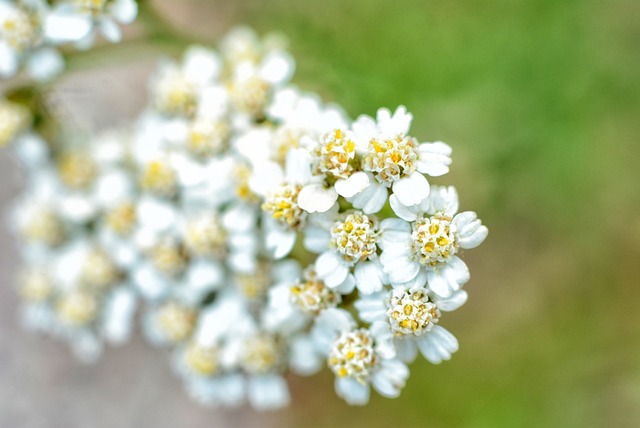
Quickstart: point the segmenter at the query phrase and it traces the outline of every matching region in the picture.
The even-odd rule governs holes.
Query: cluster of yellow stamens
[[[314,158],[317,159],[317,168],[322,173],[328,173],[337,178],[348,178],[354,169],[353,162],[356,156],[356,145],[349,135],[340,129],[337,129],[322,136],[318,145],[314,148],[313,153]]]
[[[0,147],[7,145],[10,141],[28,126],[31,119],[31,117],[28,109],[20,105],[6,101],[0,101]]]
[[[369,378],[377,363],[377,358],[373,349],[374,341],[369,331],[365,329],[360,329],[349,332],[343,332],[339,338],[334,342],[330,350],[328,360],[328,364],[331,370],[339,377],[352,377],[364,384]]]
[[[329,308],[335,307],[340,303],[341,299],[340,295],[325,285],[323,281],[318,278],[312,266],[305,273],[305,281],[294,285],[290,289],[292,302],[298,306],[305,313],[313,315],[317,315],[322,310]]]
[[[88,254],[83,266],[81,276],[81,280],[84,285],[90,288],[98,290],[103,290],[113,285],[119,280],[121,273],[117,267],[104,251],[95,248]]]
[[[81,11],[95,15],[99,15],[104,11],[105,7],[109,0],[75,0],[75,3]]]
[[[249,182],[252,173],[250,167],[241,164],[236,167],[234,171],[235,185],[235,193],[237,197],[244,201],[251,202],[259,201],[259,197],[250,189]]]
[[[91,157],[87,153],[73,152],[64,153],[58,162],[58,171],[61,181],[68,187],[74,189],[86,189],[92,184],[97,174],[98,170],[97,166]]]
[[[414,335],[419,336],[431,330],[434,324],[438,322],[440,317],[440,312],[435,304],[429,301],[429,297],[424,290],[408,291],[399,291],[393,290],[389,302],[389,306],[387,313],[390,321],[391,327],[395,334],[400,336],[407,335]]]
[[[363,169],[373,173],[378,181],[388,186],[394,182],[414,172],[416,168],[415,164],[418,157],[418,143],[414,138],[402,135],[383,139],[374,138],[369,142],[368,151],[363,160]]]
[[[191,253],[198,256],[223,256],[226,246],[226,233],[217,216],[213,212],[211,214],[196,218],[188,222],[186,229],[184,238],[185,244]]]
[[[263,115],[271,87],[269,83],[258,77],[252,77],[231,85],[230,90],[232,100],[237,109],[245,113],[247,113],[255,117],[260,117]]]
[[[150,257],[156,269],[168,276],[174,276],[180,274],[186,266],[187,262],[187,255],[185,249],[179,244],[169,241],[161,242],[151,249]]]
[[[187,347],[184,354],[184,361],[187,367],[195,373],[201,376],[212,376],[218,371],[219,363],[219,350],[213,346],[203,346],[192,340]]]
[[[331,240],[329,245],[337,250],[346,261],[354,263],[358,261],[364,261],[376,254],[377,247],[376,243],[379,236],[379,232],[377,228],[377,222],[374,217],[367,216],[361,212],[357,211],[347,215],[343,221],[337,221],[331,230]]]
[[[34,212],[30,217],[23,228],[22,233],[28,241],[39,243],[49,246],[55,246],[61,244],[65,238],[65,233],[64,228],[60,220],[56,214],[47,208],[43,208]]]
[[[195,86],[183,76],[180,72],[175,71],[162,76],[156,85],[154,102],[157,109],[162,113],[170,115],[176,115],[189,117],[195,114],[198,102],[198,94]]]
[[[230,133],[230,129],[228,125],[225,121],[197,119],[190,126],[187,142],[186,146],[189,152],[196,156],[206,158],[220,153],[226,149],[226,144]]]
[[[265,374],[277,368],[281,361],[281,349],[275,337],[269,335],[253,336],[245,340],[242,354],[241,365],[244,370],[251,374]]]
[[[177,189],[177,180],[176,173],[170,164],[163,160],[156,160],[147,164],[140,178],[140,184],[143,190],[157,195],[163,197],[170,197],[174,195]]]
[[[74,290],[60,297],[56,305],[56,313],[59,319],[65,324],[76,327],[88,324],[97,318],[99,309],[99,303],[97,297],[87,291],[79,290]]]
[[[190,308],[180,305],[174,302],[169,302],[159,308],[155,318],[158,327],[169,342],[176,343],[185,340],[190,336],[195,326],[197,317],[195,311]]]
[[[39,31],[39,21],[36,15],[20,9],[16,9],[13,15],[5,18],[0,27],[0,38],[6,40],[9,45],[17,51],[22,52],[35,46],[38,42],[40,38]]]
[[[119,205],[107,213],[105,221],[108,227],[114,232],[122,236],[126,236],[130,234],[136,222],[136,211],[133,204],[127,202]]]
[[[419,219],[413,224],[412,239],[412,247],[414,259],[423,265],[433,267],[440,263],[444,262],[458,251],[458,246],[451,222],[451,218],[443,215],[436,215],[430,218]]]
[[[286,225],[294,229],[301,227],[306,219],[307,213],[298,206],[298,196],[303,186],[298,185],[282,184],[278,189],[267,196],[266,200],[262,205],[262,210],[271,214],[273,218]]]

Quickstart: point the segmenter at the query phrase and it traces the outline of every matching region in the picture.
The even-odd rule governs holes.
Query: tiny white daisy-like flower
[[[368,328],[356,328],[355,322],[347,312],[337,309],[324,311],[318,319],[315,328],[316,336],[319,336],[318,343],[322,343],[328,339],[327,360],[328,366],[336,376],[335,387],[337,394],[350,404],[355,405],[365,405],[369,400],[371,384],[381,395],[392,398],[399,396],[401,390],[404,386],[409,375],[409,371],[406,365],[396,358],[392,334],[388,324],[381,322],[376,322]]]
[[[389,218],[381,222],[381,237],[380,246],[383,250],[380,259],[392,285],[407,288],[427,285],[432,292],[443,298],[449,297],[461,288],[469,279],[469,272],[467,266],[457,255],[460,249],[470,249],[482,244],[488,233],[488,229],[482,225],[475,212],[466,212],[455,214],[458,204],[455,189],[435,187],[431,196],[421,204],[426,211],[420,212],[423,208],[416,208],[417,213],[402,208],[403,216],[415,219],[410,223],[400,219]]]
[[[325,285],[323,281],[318,278],[313,266],[309,266],[304,272],[302,280],[293,280],[296,282],[289,282],[285,281],[276,285],[269,290],[268,302],[263,314],[263,322],[268,330],[284,333],[290,333],[298,330],[308,324],[311,319],[327,309],[337,307],[341,300],[340,294]]]
[[[198,312],[193,308],[175,301],[167,301],[152,309],[144,318],[144,331],[147,338],[153,345],[159,346],[174,345],[186,341],[191,335],[196,327],[198,316]]]
[[[318,277],[324,281],[326,285],[344,294],[349,294],[356,286],[361,293],[369,294],[381,290],[386,277],[377,255],[378,242],[380,235],[377,219],[373,216],[369,216],[359,211],[353,211],[341,215],[339,219],[331,226],[325,251],[316,259],[315,266]],[[318,241],[313,244],[321,247],[321,237],[313,237]],[[353,266],[353,275],[350,271]]]
[[[64,43],[73,42],[82,48],[88,48],[94,44],[96,32],[99,31],[109,42],[116,43],[121,40],[121,30],[118,24],[129,24],[135,20],[138,12],[138,7],[135,0],[67,0],[57,4],[48,15],[44,24],[44,31],[47,38],[54,43]]]
[[[46,2],[38,0],[15,2],[3,0],[0,3],[0,78],[11,78],[24,66],[29,75],[35,79],[41,81],[49,80],[60,72],[64,66],[61,54],[56,49],[44,46],[42,25],[48,14],[48,7]]]
[[[211,87],[215,86],[220,72],[220,61],[217,54],[212,50],[198,46],[193,46],[187,50],[180,65],[168,61],[162,64],[156,75],[151,80],[152,105],[161,113],[172,116],[193,117],[199,111],[201,98]]]
[[[264,200],[262,205],[266,226],[266,248],[271,250],[275,258],[281,258],[289,254],[295,243],[297,231],[305,227],[308,214],[317,211],[323,212],[328,210],[334,205],[337,199],[337,194],[333,193],[318,182],[318,178],[311,175],[309,153],[303,149],[294,149],[288,153],[284,172],[276,162],[267,162],[257,165],[249,182],[251,189],[257,194],[263,196]]]
[[[458,350],[458,341],[452,334],[438,324],[441,317],[441,311],[451,311],[456,309],[466,302],[467,295],[462,289],[447,299],[433,299],[426,288],[419,287],[408,290],[395,289],[389,292],[383,292],[367,296],[363,296],[354,303],[360,317],[367,322],[385,322],[389,324],[394,335],[394,342],[398,358],[405,362],[409,363],[414,360],[419,350],[426,359],[435,364],[450,359],[452,354]]]
[[[362,170],[366,172],[370,178],[370,185],[350,198],[354,206],[368,213],[378,212],[387,201],[387,189],[391,188],[392,194],[396,196],[400,204],[409,207],[419,203],[428,196],[430,187],[424,175],[439,176],[448,172],[451,152],[451,148],[443,142],[429,143],[420,143],[414,138],[408,135],[412,117],[401,105],[392,115],[388,109],[379,109],[375,122],[371,117],[362,116],[351,126],[359,149],[362,154]]]

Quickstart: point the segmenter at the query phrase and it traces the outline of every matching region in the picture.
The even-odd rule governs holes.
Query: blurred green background
[[[449,0],[287,1],[252,1],[225,6],[222,13],[228,23],[248,23],[262,32],[276,30],[287,35],[299,67],[294,82],[344,106],[352,116],[403,104],[414,114],[413,134],[426,140],[444,140],[454,148],[452,173],[434,181],[458,186],[463,209],[475,209],[491,231],[485,245],[465,255],[473,276],[467,287],[471,300],[460,310],[443,318],[442,323],[460,338],[461,348],[451,361],[436,367],[423,360],[415,363],[407,386],[399,400],[389,400],[376,396],[367,408],[349,408],[333,397],[331,376],[327,373],[299,382],[291,410],[281,415],[294,426],[442,427],[553,426],[640,426],[640,323],[639,319],[640,214],[640,3],[636,1],[522,0],[453,1]],[[211,2],[194,2],[195,7],[204,7]]]
[[[457,185],[463,210],[476,210],[491,232],[482,247],[465,255],[472,273],[469,302],[461,309],[445,316],[441,323],[459,337],[461,348],[451,361],[435,366],[421,359],[413,365],[409,382],[399,399],[388,400],[374,394],[367,408],[348,407],[333,394],[333,377],[327,370],[311,378],[292,377],[293,401],[290,409],[253,418],[266,426],[353,427],[640,427],[640,193],[640,14],[638,0],[487,0],[483,1],[429,0],[304,0],[154,0],[151,5],[183,35],[215,45],[230,27],[246,23],[261,32],[278,31],[287,36],[298,66],[293,82],[345,107],[351,117],[402,104],[414,114],[413,135],[422,140],[444,140],[454,148],[452,173],[432,182]],[[119,376],[108,370],[109,359],[96,369],[82,369],[79,375],[90,392],[94,370],[109,379]],[[151,396],[147,407],[152,415],[162,403]],[[185,415],[212,411],[195,406],[183,409]],[[154,42],[177,47],[178,43],[159,35]],[[127,351],[113,350],[114,357],[129,362]],[[131,57],[139,57],[139,41],[130,47]],[[155,357],[164,371],[170,370],[162,355]],[[86,57],[95,60],[105,53],[98,49]],[[211,412],[211,426],[224,423]],[[65,370],[75,374],[78,369],[71,363]],[[34,341],[32,353],[44,348]],[[221,420],[231,423],[239,412]],[[139,24],[129,35],[140,34]]]

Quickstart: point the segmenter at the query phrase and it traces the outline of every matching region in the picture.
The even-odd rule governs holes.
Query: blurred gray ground
[[[13,280],[20,263],[15,242],[3,220],[0,232],[0,428],[155,427],[181,427],[278,426],[247,409],[224,412],[200,407],[189,400],[178,380],[171,374],[166,352],[151,349],[137,336],[132,343],[120,348],[109,348],[96,365],[86,366],[74,360],[65,344],[23,331],[18,320],[18,299]],[[155,64],[155,59],[146,59],[120,68],[102,67],[100,71],[75,75],[63,82],[52,96],[53,114],[61,115],[76,126],[87,129],[95,129],[128,122],[141,109],[146,95],[144,89],[146,78]],[[24,183],[22,171],[6,149],[0,152],[0,209],[5,219],[10,204],[22,190]]]

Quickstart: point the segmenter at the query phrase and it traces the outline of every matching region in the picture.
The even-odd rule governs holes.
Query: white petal
[[[441,311],[451,311],[455,310],[459,308],[466,303],[468,298],[468,294],[463,290],[458,290],[452,294],[447,298],[438,298],[434,299],[437,306]]]
[[[389,218],[382,221],[380,224],[381,237],[379,243],[379,247],[383,249],[383,250],[392,245],[402,243],[408,243],[410,240],[411,227],[409,223],[400,219]]]
[[[427,197],[428,197],[430,188],[427,180],[420,172],[414,172],[414,173],[395,182],[392,187],[394,195],[396,195],[399,203],[407,207],[413,206],[419,204]]]
[[[382,290],[384,274],[378,260],[374,261],[357,262],[354,273],[358,289],[361,292],[365,295],[374,293]]]
[[[384,301],[386,297],[386,293],[377,293],[367,296],[362,296],[356,300],[354,304],[359,316],[363,321],[370,322],[387,320],[387,316],[386,313],[387,309]]]
[[[400,134],[405,135],[409,132],[410,127],[413,117],[410,113],[408,113],[405,106],[399,106],[391,117],[390,111],[386,109],[379,109],[377,113],[377,122],[381,132],[391,135],[396,135]]]
[[[118,21],[123,24],[129,24],[134,21],[137,15],[138,11],[137,2],[133,0],[116,0],[111,7],[111,13],[114,17]]]
[[[353,174],[347,179],[338,179],[335,184],[335,189],[338,194],[346,198],[352,197],[359,193],[368,187],[370,183],[369,176],[364,172],[360,171]]]
[[[387,200],[388,192],[387,188],[385,186],[375,182],[372,182],[367,188],[350,200],[355,208],[362,209],[364,213],[371,214],[379,212],[385,204]]]
[[[186,51],[184,59],[184,67],[183,72],[188,80],[202,86],[209,84],[218,76],[221,66],[220,60],[215,52],[209,49],[198,46],[193,46]]]
[[[418,349],[414,338],[410,337],[406,337],[404,338],[395,338],[394,343],[396,350],[397,358],[406,363],[411,363],[416,359]]]
[[[55,42],[64,42],[79,41],[88,35],[92,28],[92,23],[90,18],[85,15],[79,15],[73,10],[69,10],[65,8],[58,8],[51,13],[47,17],[44,24],[44,33],[47,38]]]
[[[0,40],[0,76],[6,78],[12,77],[17,73],[19,64],[18,59],[18,55],[14,49],[10,47],[8,43],[4,40]]]
[[[291,77],[295,68],[295,63],[292,57],[287,53],[283,51],[276,51],[267,55],[267,56],[264,60],[259,73],[262,78],[269,83],[277,85],[288,81]]]
[[[316,350],[314,342],[309,337],[303,336],[305,337],[296,337],[291,342],[291,352],[289,360],[291,369],[296,373],[307,376],[318,372],[322,367],[324,362]]]
[[[385,359],[387,359],[395,357],[396,351],[393,342],[394,337],[389,324],[387,321],[375,321],[370,327],[371,333],[375,340],[375,353]]]
[[[106,39],[112,43],[117,43],[121,41],[122,35],[120,28],[113,19],[104,18],[100,23],[100,30],[103,35]]]
[[[298,204],[301,208],[310,213],[319,212],[325,212],[331,209],[337,200],[338,194],[332,187],[328,188],[325,187],[321,184],[308,184],[302,188],[298,195]]]
[[[362,384],[355,379],[350,377],[345,377],[343,378],[336,378],[335,383],[335,387],[337,395],[344,399],[349,405],[364,405],[368,403],[370,395],[370,388],[368,384]]]
[[[252,175],[249,180],[249,185],[252,191],[260,195],[265,196],[269,192],[281,185],[284,181],[284,175],[281,167],[276,162],[264,162],[256,166]]]
[[[444,328],[440,326],[434,326],[434,328],[419,339],[417,343],[420,351],[426,359],[435,364],[438,364],[444,360],[449,360],[452,354],[458,350],[458,341],[453,335]]]
[[[416,205],[408,207],[402,204],[399,200],[396,194],[392,194],[389,199],[390,205],[395,214],[402,219],[410,222],[415,221],[422,210],[421,204]]]
[[[486,238],[488,234],[488,229],[482,225],[475,212],[468,211],[459,214],[455,216],[452,222],[456,227],[460,245],[462,248],[471,249],[480,245]]]
[[[278,227],[275,227],[268,231],[265,240],[265,245],[271,252],[274,259],[280,259],[288,255],[292,250],[296,240],[296,231],[284,230]]]
[[[251,404],[256,410],[270,410],[284,407],[289,403],[290,399],[288,387],[284,379],[280,375],[265,375],[255,376],[250,379],[248,385],[248,397]]]
[[[381,366],[373,375],[371,380],[374,387],[381,395],[390,398],[394,398],[399,396],[402,389],[405,385],[406,381],[409,376],[409,370],[407,366],[396,358],[392,360],[384,360],[381,362]]]
[[[27,71],[33,78],[39,81],[47,81],[59,74],[64,69],[64,61],[61,55],[57,50],[51,48],[49,49],[40,49],[32,54],[29,59],[27,65]]]
[[[424,143],[419,145],[420,156],[417,164],[417,168],[419,172],[427,174],[431,176],[440,176],[446,174],[449,170],[449,166],[451,163],[451,156],[452,150],[450,146],[442,142],[437,142],[433,143]]]
[[[327,251],[330,239],[330,234],[324,229],[318,227],[308,226],[304,230],[304,242],[303,242],[305,249],[314,253],[319,254]]]

